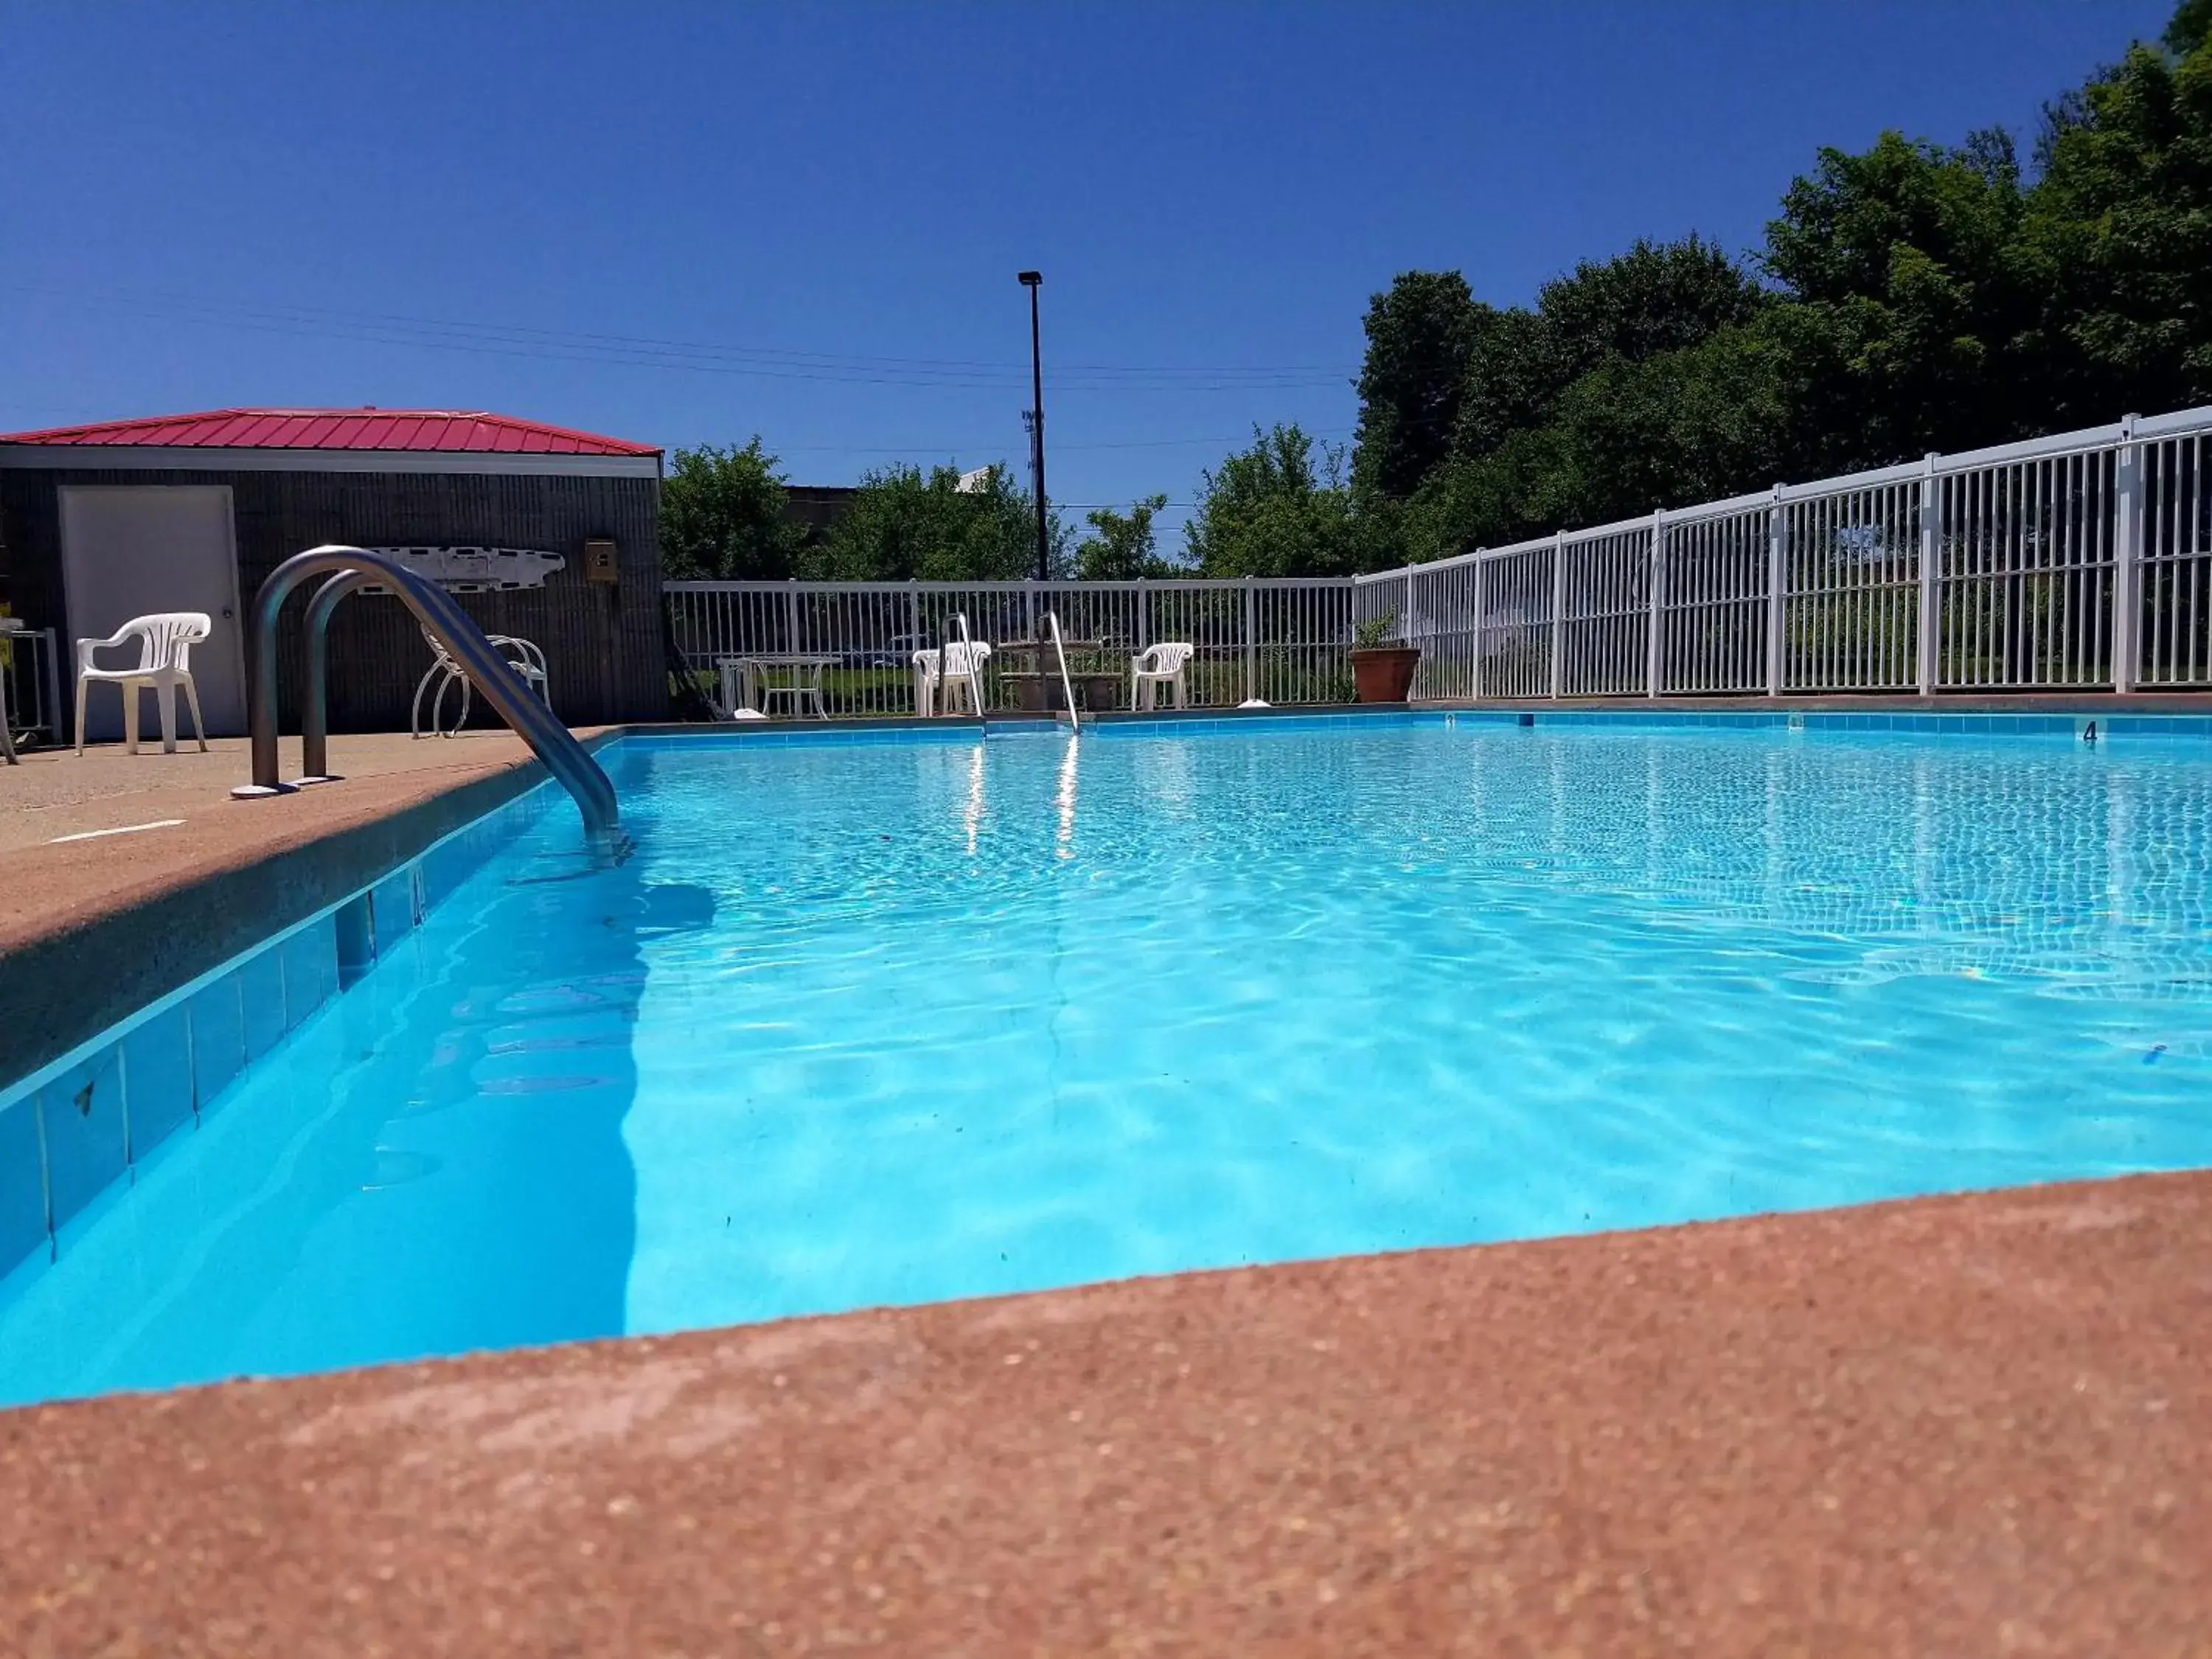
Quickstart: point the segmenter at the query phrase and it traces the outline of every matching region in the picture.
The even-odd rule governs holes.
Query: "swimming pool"
[[[1303,1257],[1566,1233],[2212,1162],[2212,743],[1622,726],[1525,726],[1462,717],[1182,732],[1152,729],[812,743],[630,738],[603,753],[640,850],[619,869],[590,868],[566,804],[549,806],[365,974],[241,1074],[195,1133],[174,1134],[0,1291],[0,1400],[15,1401]]]

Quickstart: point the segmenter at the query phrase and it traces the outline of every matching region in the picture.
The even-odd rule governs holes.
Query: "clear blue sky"
[[[847,5],[98,4],[90,0],[7,0],[0,13],[0,428],[236,404],[484,407],[673,446],[763,435],[796,482],[843,483],[889,459],[1019,462],[1029,378],[1022,266],[1043,270],[1051,493],[1071,504],[1192,495],[1197,474],[1255,422],[1293,418],[1335,440],[1349,436],[1365,300],[1404,268],[1459,267],[1485,299],[1516,302],[1578,258],[1694,229],[1742,249],[1821,143],[1862,147],[1886,125],[1947,142],[1994,122],[2030,138],[2039,105],[2164,23],[2166,0],[1921,0],[1921,3],[1182,4]]]

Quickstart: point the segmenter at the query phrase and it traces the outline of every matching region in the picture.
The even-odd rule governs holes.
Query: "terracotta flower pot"
[[[1356,700],[1362,703],[1405,702],[1408,700],[1420,652],[1417,646],[1390,646],[1352,650],[1350,653],[1354,676]]]

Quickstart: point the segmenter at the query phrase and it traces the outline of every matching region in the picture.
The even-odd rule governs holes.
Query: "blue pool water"
[[[1612,1228],[2212,1162],[2212,746],[1466,726],[1185,737],[1094,734],[823,746],[628,741],[608,759],[641,851],[619,870],[587,870],[565,804],[483,868],[368,975],[242,1078],[198,1131],[175,1135],[43,1261],[0,1285],[0,1398],[10,1401],[1019,1290],[1180,1269]]]

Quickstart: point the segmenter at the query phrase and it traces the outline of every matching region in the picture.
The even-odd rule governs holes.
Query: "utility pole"
[[[1038,292],[1042,281],[1041,271],[1027,270],[1018,273],[1018,279],[1029,291],[1032,327],[1033,400],[1030,422],[1036,526],[1036,580],[1048,580],[1048,533],[1045,476],[1044,422],[1042,405]]]

